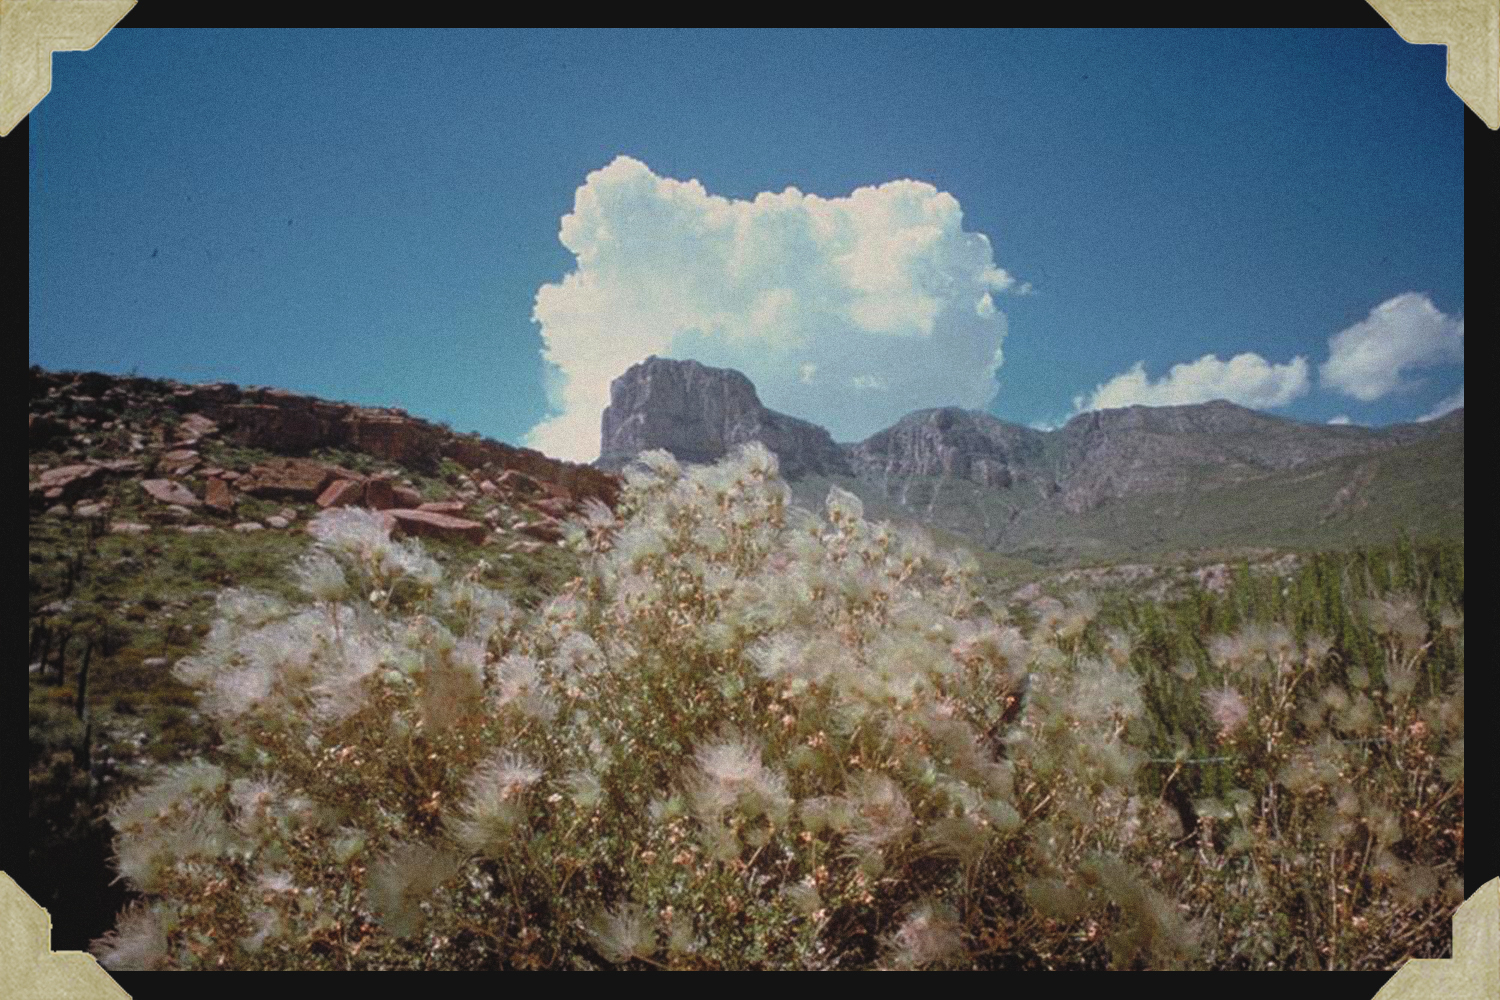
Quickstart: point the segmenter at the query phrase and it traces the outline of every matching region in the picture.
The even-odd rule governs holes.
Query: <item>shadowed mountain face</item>
[[[653,357],[614,381],[598,466],[616,471],[641,451],[663,447],[685,462],[714,462],[747,441],[759,440],[775,453],[800,502],[817,505],[834,482],[861,495],[873,516],[915,520],[957,532],[979,547],[1065,560],[1169,549],[1247,545],[1337,545],[1386,538],[1398,529],[1463,537],[1463,410],[1433,422],[1376,429],[1299,423],[1221,401],[1186,406],[1125,408],[1080,414],[1058,431],[1042,432],[957,407],[916,411],[859,443],[836,445],[819,426],[763,408],[750,381],[737,371]]]

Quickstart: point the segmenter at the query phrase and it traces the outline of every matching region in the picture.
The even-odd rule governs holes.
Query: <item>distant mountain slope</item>
[[[619,469],[643,449],[665,448],[687,462],[715,460],[747,440],[760,440],[776,453],[799,501],[817,506],[834,483],[861,495],[871,516],[916,521],[958,533],[979,547],[1054,562],[1221,546],[1335,546],[1388,538],[1397,531],[1463,537],[1463,410],[1431,422],[1378,429],[1300,423],[1221,401],[1173,407],[1134,407],[1081,414],[1057,431],[1043,432],[953,407],[916,411],[861,442],[834,446],[823,428],[762,408],[749,381],[740,372],[654,357],[616,380],[605,416],[601,467]]]

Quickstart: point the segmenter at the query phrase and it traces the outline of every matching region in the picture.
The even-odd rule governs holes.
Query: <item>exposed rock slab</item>
[[[335,478],[341,477],[338,468],[310,460],[293,458],[272,460],[252,467],[249,473],[236,483],[240,491],[261,498],[282,498],[314,502]],[[342,478],[356,479],[358,474],[348,473]]]
[[[151,497],[161,503],[188,508],[200,507],[202,503],[188,488],[177,482],[166,479],[142,480],[140,485]]]
[[[362,504],[364,500],[365,482],[348,479],[335,479],[319,496],[316,502],[319,507],[324,508],[354,506]]]
[[[431,511],[394,509],[385,512],[385,517],[397,528],[409,535],[466,540],[474,544],[483,544],[489,529],[482,523]]]

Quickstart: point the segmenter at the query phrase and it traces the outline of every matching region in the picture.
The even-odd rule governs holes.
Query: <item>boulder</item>
[[[515,470],[507,470],[495,481],[495,486],[502,491],[513,493],[522,497],[541,496],[546,492],[539,482],[530,476]]]
[[[454,515],[463,514],[466,505],[460,501],[435,501],[421,504],[416,509],[420,511],[426,511]]]
[[[108,526],[111,533],[122,534],[140,534],[150,532],[150,526],[143,524],[132,522],[125,522],[115,521]]]
[[[266,463],[253,466],[248,474],[236,484],[242,492],[261,498],[278,498],[315,502],[332,481],[340,476],[335,468],[308,459],[277,459]],[[343,478],[358,478],[352,474]]]
[[[232,490],[224,480],[216,478],[207,479],[204,501],[205,505],[218,512],[227,513],[231,511],[236,503]]]
[[[374,510],[387,510],[397,506],[395,499],[393,487],[389,479],[383,478],[376,478],[366,481],[364,505]]]
[[[64,466],[44,471],[36,483],[30,484],[33,499],[69,503],[92,490],[102,483],[106,469],[99,464],[90,463]]]
[[[174,481],[166,479],[142,480],[140,485],[151,497],[159,502],[170,505],[176,505],[187,508],[198,507],[201,503],[188,488]]]
[[[424,501],[420,493],[413,488],[395,485],[392,489],[392,499],[394,507],[404,509],[415,509],[421,506]]]
[[[338,479],[331,483],[316,500],[319,507],[328,508],[360,505],[364,502],[365,482],[347,479]]]
[[[488,530],[484,524],[433,511],[394,509],[385,512],[385,516],[395,527],[409,535],[467,540],[474,544],[483,544]]]
[[[179,437],[196,439],[212,435],[218,431],[218,423],[197,412],[187,414],[178,425],[177,433]]]

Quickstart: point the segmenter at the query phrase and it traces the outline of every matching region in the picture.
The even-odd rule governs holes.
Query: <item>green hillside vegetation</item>
[[[1441,453],[1386,451],[1338,516],[1369,519],[1372,542],[1407,519],[1422,527],[1422,498],[1382,489],[1429,460],[1437,499],[1459,497],[1456,538],[1305,554],[1285,573],[1241,564],[1218,593],[1180,572],[1166,593],[1125,585],[1083,593],[1031,562],[951,551],[942,526],[925,538],[879,523],[880,507],[822,482],[812,514],[797,510],[769,452],[754,445],[718,466],[685,471],[663,452],[633,469],[617,517],[598,507],[570,529],[569,544],[500,560],[469,546],[392,541],[362,510],[328,511],[311,532],[87,537],[45,517],[32,518],[32,611],[64,600],[48,617],[96,637],[87,693],[95,745],[81,756],[73,677],[32,676],[32,857],[53,864],[44,830],[101,833],[84,761],[131,754],[124,728],[156,733],[155,757],[171,764],[97,797],[113,833],[113,863],[130,895],[95,952],[107,968],[850,968],[854,967],[1384,969],[1447,951],[1447,918],[1463,896],[1463,484],[1443,486]],[[1308,468],[1226,490],[1223,515],[1196,528],[1212,546],[1251,546],[1278,490],[1327,488]],[[1150,505],[1093,516],[1091,546],[1040,534],[1031,549],[1047,559],[1154,551]],[[934,506],[961,523],[970,496],[948,487]],[[1377,461],[1369,455],[1328,471],[1331,483]]]

